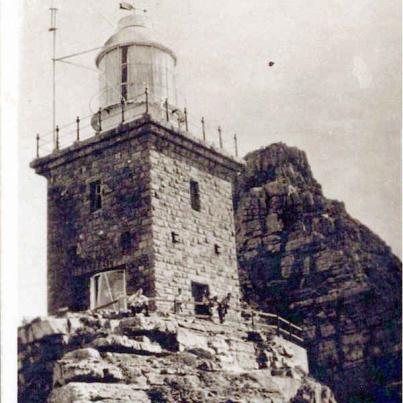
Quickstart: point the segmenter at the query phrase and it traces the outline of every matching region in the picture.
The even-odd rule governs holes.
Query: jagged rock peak
[[[304,328],[311,370],[317,378],[332,387],[339,402],[400,402],[401,363],[401,263],[386,244],[368,228],[347,213],[343,203],[325,198],[319,184],[314,179],[304,152],[281,143],[277,143],[246,155],[246,169],[238,178],[235,193],[235,208],[238,261],[241,283],[245,299],[260,309],[276,312]]]
[[[243,177],[245,181],[253,181],[254,186],[273,181],[286,182],[288,184],[299,188],[308,186],[314,188],[317,192],[321,193],[321,188],[314,178],[305,152],[295,147],[290,147],[281,142],[272,144],[249,153],[245,156],[246,166],[246,170]]]

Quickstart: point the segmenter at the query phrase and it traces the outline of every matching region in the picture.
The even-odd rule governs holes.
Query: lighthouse
[[[153,302],[152,309],[159,312],[172,311],[174,298],[179,294],[183,299],[191,302],[183,305],[183,312],[190,315],[199,313],[198,305],[204,295],[216,296],[219,300],[231,293],[233,312],[237,311],[240,293],[236,253],[234,220],[232,196],[234,180],[244,164],[219,148],[215,148],[188,132],[173,125],[169,118],[176,101],[175,67],[177,60],[173,51],[158,41],[143,15],[134,14],[120,19],[115,33],[108,39],[96,58],[99,74],[101,96],[98,113],[92,117],[93,135],[83,140],[78,138],[73,144],[31,161],[31,168],[47,179],[48,233],[48,311],[55,314],[61,307],[74,311],[98,308],[111,303],[113,308],[124,308],[125,297],[141,289]]]

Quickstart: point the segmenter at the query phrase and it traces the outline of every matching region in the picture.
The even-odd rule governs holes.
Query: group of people
[[[210,297],[208,291],[205,291],[203,295],[202,300],[201,306],[206,308],[205,309],[209,316],[213,316],[213,310],[216,308],[220,323],[224,323],[227,314],[230,306],[231,297],[233,296],[229,292],[220,302],[217,296]]]
[[[212,317],[215,309],[216,309],[220,322],[223,323],[230,307],[232,295],[229,292],[220,302],[217,296],[211,297],[206,289],[202,294],[201,302],[198,302],[196,312]],[[143,290],[141,288],[126,299],[128,308],[134,316],[143,312],[146,316],[149,316],[149,298],[143,294]],[[182,312],[182,292],[180,288],[177,295],[174,300],[174,313],[178,314]]]

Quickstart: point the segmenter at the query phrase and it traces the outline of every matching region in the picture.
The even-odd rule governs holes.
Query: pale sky
[[[401,253],[401,16],[401,2],[397,0],[370,1],[365,0],[177,0],[142,0],[138,6],[148,9],[155,27],[178,57],[178,89],[192,114],[221,124],[228,144],[233,133],[238,133],[241,155],[256,148],[280,141],[305,150],[315,176],[322,185],[325,197],[344,201],[348,212],[384,239],[397,255]],[[24,23],[20,41],[21,47],[19,114],[20,118],[19,169],[19,315],[30,317],[46,313],[46,181],[27,166],[35,154],[35,134],[51,131],[51,37],[48,31],[50,0],[26,0],[24,4]],[[58,11],[58,56],[101,46],[114,31],[118,19],[127,13],[118,10],[118,0],[55,0]],[[77,115],[89,115],[89,102],[98,92],[97,73],[59,63],[57,85],[57,120],[60,125],[74,120]],[[95,52],[72,60],[95,69]],[[275,61],[275,66],[268,68],[268,61]]]

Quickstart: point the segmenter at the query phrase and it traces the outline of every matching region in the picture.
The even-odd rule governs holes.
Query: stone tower
[[[183,299],[191,302],[183,306],[185,311],[197,311],[197,302],[206,290],[220,298],[231,292],[237,301],[240,293],[237,267],[232,198],[232,181],[242,167],[241,162],[167,122],[162,117],[173,113],[175,97],[162,108],[164,99],[175,93],[174,80],[175,54],[155,40],[147,27],[135,15],[120,20],[118,31],[106,43],[97,60],[97,64],[103,66],[101,73],[101,87],[105,87],[105,95],[101,103],[100,116],[93,117],[94,135],[86,140],[78,142],[33,161],[31,165],[37,173],[46,177],[48,186],[48,310],[51,314],[64,307],[73,310],[83,310],[105,305],[123,295],[129,295],[141,288],[150,297],[156,297],[155,310],[172,310],[172,300],[180,291]],[[138,97],[137,92],[144,86],[148,87],[149,97]],[[125,108],[125,118],[121,118],[119,106]]]

